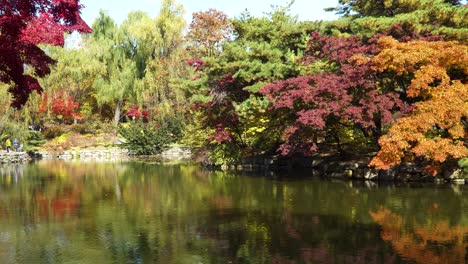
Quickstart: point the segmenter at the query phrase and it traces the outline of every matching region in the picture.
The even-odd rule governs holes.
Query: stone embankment
[[[120,160],[126,160],[131,156],[128,150],[116,148],[114,149],[96,149],[92,150],[88,149],[82,150],[74,150],[58,152],[38,152],[34,153],[30,156],[25,152],[15,152],[5,153],[7,152],[0,153],[0,163],[12,163],[25,162],[31,159],[50,159],[73,160],[107,161]],[[160,159],[169,161],[178,160],[186,160],[191,158],[192,154],[191,149],[180,147],[173,147],[155,156]]]
[[[0,163],[23,163],[28,161],[29,159],[30,161],[30,156],[25,152],[7,152],[4,151],[0,152]]]
[[[34,158],[45,159],[51,159],[74,160],[78,159],[83,160],[120,160],[128,158],[128,150],[122,149],[97,149],[95,150],[74,150],[59,152],[53,153],[55,152],[38,152],[34,154]]]
[[[435,177],[428,174],[424,171],[423,167],[412,163],[408,163],[397,166],[389,170],[376,170],[368,166],[370,158],[365,158],[343,161],[336,157],[329,157],[300,158],[285,159],[263,158],[255,158],[249,159],[237,164],[225,165],[221,166],[221,170],[233,170],[249,172],[270,170],[275,171],[282,171],[289,170],[293,168],[301,168],[309,171],[311,176],[317,176],[323,178],[350,180],[387,181],[404,182],[450,182],[460,184],[468,183],[468,173],[459,167],[445,168],[441,174]]]
[[[192,152],[190,148],[178,147],[174,147],[172,148],[171,148],[162,152],[161,155],[162,159],[165,160],[187,160],[192,158]]]

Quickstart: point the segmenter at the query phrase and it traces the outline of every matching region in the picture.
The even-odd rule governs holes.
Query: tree
[[[217,53],[223,42],[228,41],[232,34],[232,28],[227,16],[224,12],[214,9],[210,9],[205,11],[196,12],[192,14],[192,21],[189,26],[189,31],[186,38],[194,45],[194,49],[202,56],[212,56]]]
[[[50,73],[49,64],[54,62],[44,51],[39,48],[39,44],[64,45],[64,32],[69,33],[73,31],[84,32],[90,32],[90,29],[81,18],[79,11],[83,7],[78,0],[32,0],[30,1],[2,1],[0,8],[0,81],[6,83],[14,84],[9,88],[9,92],[13,95],[13,100],[12,105],[18,108],[24,105],[32,91],[42,92],[42,89],[35,77],[43,77]],[[35,73],[31,74],[25,74],[25,69],[30,69]]]
[[[461,5],[461,1],[437,0],[429,0],[413,1],[403,0],[385,1],[381,0],[377,1],[363,0],[341,0],[341,4],[338,8],[338,13],[342,13],[346,16],[338,20],[325,23],[323,29],[325,32],[356,34],[366,37],[371,37],[377,33],[383,33],[387,31],[395,25],[403,25],[407,29],[406,34],[411,35],[414,31],[420,34],[443,35],[450,39],[465,41],[468,34],[468,23],[466,18],[468,15],[468,7]]]
[[[148,155],[161,153],[165,149],[167,148],[170,143],[172,143],[171,132],[168,127],[161,125],[156,126],[149,124],[144,123],[140,120],[136,120],[126,124],[122,124],[118,126],[119,133],[125,140],[125,142],[121,144],[121,147],[129,150],[131,154],[138,155]]]
[[[187,92],[200,114],[195,116],[201,117],[200,124],[210,132],[207,145],[214,149],[212,157],[216,156],[217,163],[223,163],[238,158],[268,152],[275,148],[279,137],[277,120],[267,111],[268,102],[259,92],[261,87],[270,82],[297,75],[300,70],[296,62],[307,42],[308,34],[315,26],[308,23],[297,22],[297,18],[288,14],[288,8],[281,7],[276,9],[266,17],[252,17],[246,12],[239,18],[232,20],[234,40],[224,43],[221,54],[215,56],[205,57],[201,60],[190,60],[197,75],[191,83]]]
[[[126,52],[124,44],[124,33],[118,28],[113,20],[101,10],[99,16],[93,24],[93,33],[89,40],[88,44],[95,56],[102,65],[101,69],[92,86],[96,89],[97,98],[99,104],[109,104],[113,105],[115,102],[114,121],[115,126],[119,123],[124,100],[131,96],[133,92],[136,76],[136,68],[135,63],[126,56]]]
[[[142,109],[136,105],[133,105],[126,113],[126,114],[129,118],[138,120],[142,118],[143,122],[148,122],[148,113],[146,110]]]
[[[468,87],[467,83],[468,69],[468,46],[457,42],[448,42],[442,41],[430,42],[419,40],[403,43],[388,37],[378,40],[382,50],[373,60],[375,70],[391,72],[398,76],[406,76],[411,79],[411,84],[404,89],[408,97],[416,101],[410,114],[399,119],[379,141],[381,149],[369,165],[382,169],[386,169],[398,164],[403,160],[412,160],[416,157],[425,159],[429,163],[432,174],[437,175],[438,166],[449,160],[462,158],[468,155],[467,141],[468,129]]]
[[[422,1],[394,0],[390,1],[384,0],[339,0],[339,6],[332,8],[327,8],[326,11],[335,11],[339,14],[350,15],[354,15],[362,17],[367,16],[372,16],[376,17],[383,16],[394,16],[403,13],[407,13],[415,11],[428,4],[428,1]],[[439,0],[438,3],[445,3],[450,4],[454,6],[462,6],[462,0]]]
[[[56,116],[59,119],[66,123],[70,123],[81,118],[80,114],[76,111],[79,109],[79,103],[76,102],[73,97],[70,96],[63,92],[60,92],[52,99],[51,104],[51,108],[52,114]]]
[[[183,96],[177,80],[182,78],[189,67],[184,63],[182,40],[182,35],[185,25],[182,6],[178,5],[172,0],[163,0],[160,12],[156,18],[152,18],[147,14],[141,11],[135,11],[131,12],[121,26],[117,27],[110,17],[102,13],[93,26],[94,32],[90,41],[92,48],[102,64],[102,71],[94,83],[99,103],[114,105],[114,125],[119,123],[122,109],[131,105],[137,105],[142,106],[150,112],[150,116],[162,115],[170,113],[174,114],[174,110],[180,111],[183,107]]]
[[[79,43],[79,47],[59,47],[47,46],[47,51],[50,57],[57,62],[51,68],[51,73],[43,78],[39,78],[39,82],[44,89],[43,95],[45,92],[49,96],[43,97],[46,108],[50,109],[51,100],[56,97],[61,97],[64,93],[73,98],[80,104],[83,112],[82,118],[86,119],[91,117],[93,113],[97,113],[99,109],[97,105],[97,99],[95,91],[93,87],[93,83],[101,70],[101,65],[95,55],[91,51],[89,42],[83,41]],[[35,109],[35,105],[39,105],[38,97],[32,96],[25,107]]]
[[[317,150],[318,138],[328,139],[329,143],[336,143],[339,151],[347,136],[351,141],[355,138],[363,137],[375,143],[382,134],[384,126],[394,121],[394,114],[405,110],[405,105],[400,99],[397,93],[383,89],[378,85],[382,82],[374,72],[369,62],[357,64],[353,56],[358,53],[365,54],[365,57],[372,57],[376,51],[375,45],[355,37],[331,37],[323,36],[318,33],[313,33],[310,39],[302,61],[306,66],[313,67],[316,62],[319,67],[315,72],[271,83],[262,88],[261,92],[267,96],[273,105],[271,111],[277,114],[282,120],[283,126],[281,152],[284,155],[292,154],[297,152],[308,155]],[[352,142],[354,146],[356,152],[356,142]]]
[[[186,100],[183,89],[184,84],[182,80],[190,76],[190,67],[185,62],[188,58],[188,54],[186,50],[183,35],[186,25],[184,18],[184,8],[173,0],[164,0],[162,3],[160,13],[152,22],[151,27],[149,32],[153,32],[154,38],[147,44],[141,43],[152,50],[152,56],[147,57],[147,61],[146,74],[143,80],[143,84],[137,92],[138,98],[138,103],[145,106],[152,116],[158,116],[162,118],[168,117],[170,119],[186,111]]]

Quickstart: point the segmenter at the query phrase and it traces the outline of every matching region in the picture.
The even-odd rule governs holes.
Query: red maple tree
[[[79,0],[18,0],[14,1],[4,0],[0,0],[0,81],[6,83],[13,83],[9,90],[13,97],[12,105],[17,108],[21,107],[27,100],[32,91],[42,92],[42,88],[34,76],[41,77],[47,75],[50,71],[49,64],[54,62],[43,50],[38,47],[39,44],[60,45],[64,45],[64,33],[70,33],[74,31],[85,33],[92,31],[80,17],[80,9],[84,7],[79,2]],[[33,69],[33,74],[29,75],[24,72],[28,69]]]
[[[144,122],[148,122],[149,114],[147,111],[141,108],[136,105],[133,105],[126,113],[127,116],[133,119],[140,120],[138,119],[142,118]]]
[[[364,54],[369,57],[375,56],[377,46],[371,41],[367,42],[355,37],[331,37],[313,33],[308,44],[305,55],[301,60],[307,66],[319,60],[328,61],[333,70],[315,74],[309,74],[271,83],[262,88],[261,93],[268,97],[273,105],[271,111],[287,118],[282,124],[286,126],[282,135],[283,143],[279,149],[284,156],[297,152],[308,155],[317,149],[315,137],[319,135],[336,137],[333,133],[340,127],[348,126],[360,128],[365,135],[372,136],[375,140],[381,136],[383,125],[394,122],[394,114],[405,110],[406,106],[397,93],[380,89],[378,85],[378,78],[374,73],[370,63],[357,63],[353,56],[357,54]]]
[[[62,116],[63,120],[81,119],[81,115],[79,113],[75,112],[79,107],[79,103],[75,102],[72,97],[65,98],[61,97],[60,97],[53,99],[52,106],[52,113],[58,116]]]

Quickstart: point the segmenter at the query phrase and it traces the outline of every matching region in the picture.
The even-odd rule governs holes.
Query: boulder
[[[364,170],[364,179],[369,180],[377,180],[378,176],[377,170],[376,172],[374,169],[368,168]]]

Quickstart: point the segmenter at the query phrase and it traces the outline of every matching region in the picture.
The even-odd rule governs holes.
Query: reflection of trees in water
[[[468,236],[468,227],[462,226],[451,226],[448,221],[441,220],[437,221],[428,220],[426,224],[416,224],[412,221],[402,217],[385,208],[381,208],[374,212],[369,212],[374,221],[382,227],[381,235],[382,239],[391,243],[393,248],[398,254],[407,259],[420,263],[465,263],[466,251],[468,244],[467,238]]]
[[[301,180],[279,181],[264,177],[245,177],[230,173],[200,170],[197,166],[185,165],[164,166],[135,163],[121,163],[103,164],[49,161],[26,166],[23,177],[15,184],[0,185],[0,261],[11,256],[18,258],[30,256],[33,263],[36,257],[45,262],[44,254],[48,254],[48,262],[65,262],[78,259],[84,263],[118,263],[122,262],[137,263],[272,263],[385,263],[404,262],[379,235],[381,229],[368,214],[382,204],[424,220],[426,216],[434,214],[450,217],[449,212],[455,212],[450,223],[466,221],[459,212],[464,211],[463,188],[455,192],[447,188],[437,190],[388,188],[371,188],[327,181],[305,182]],[[422,205],[440,202],[441,196],[444,200],[444,205],[429,211]]]
[[[8,181],[12,182],[10,181],[16,182],[24,175],[24,171],[27,165],[28,164],[22,163],[9,163],[7,164],[0,164],[0,175],[2,178],[2,182]]]

